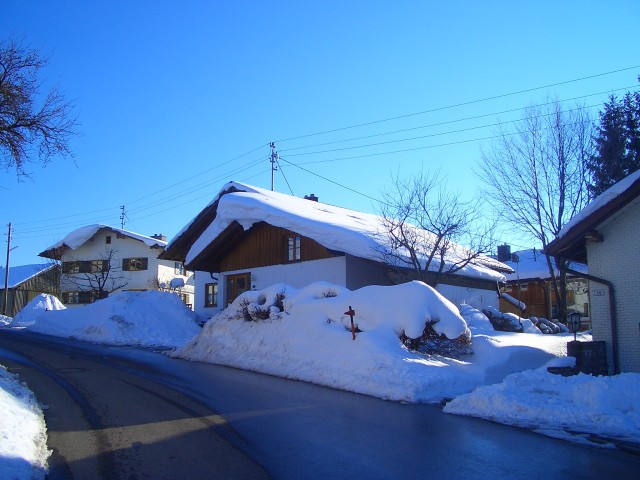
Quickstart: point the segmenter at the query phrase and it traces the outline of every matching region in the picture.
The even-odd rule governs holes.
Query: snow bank
[[[416,353],[405,348],[399,338],[401,332],[412,338],[422,335],[427,322],[432,322],[437,332],[453,338],[470,333],[456,307],[430,287],[418,281],[391,287],[370,286],[354,291],[320,282],[299,290],[280,284],[264,290],[244,293],[229,307],[211,319],[198,336],[171,354],[176,357],[236,367],[314,383],[392,400],[438,403],[443,399],[467,392],[484,383],[487,377],[484,365],[474,365],[477,354],[471,357],[468,362]],[[557,339],[545,349],[529,351],[518,357],[518,339],[506,337],[491,343],[479,336],[479,357],[489,365],[489,378],[498,380],[520,368],[536,368],[563,351]],[[360,331],[353,342],[350,327],[350,318],[345,313],[350,306],[355,310],[355,324]],[[499,348],[487,348],[501,342],[505,343]],[[528,336],[519,334],[524,345]],[[252,316],[264,320],[246,321]],[[284,309],[276,307],[278,300]]]
[[[23,309],[10,325],[12,327],[24,327],[31,331],[57,336],[74,338],[86,341],[119,345],[138,345],[176,347],[181,345],[199,333],[200,329],[196,322],[196,315],[182,303],[179,297],[173,293],[153,291],[143,292],[120,292],[111,296],[80,308],[56,310],[45,310],[41,308]]]
[[[2,411],[0,418],[0,479],[18,479],[22,478],[37,479],[44,479],[47,467],[47,460],[51,452],[47,449],[46,440],[46,428],[42,411],[34,395],[24,384],[20,383],[18,376],[8,372],[4,366],[0,365],[0,404]]]
[[[446,413],[474,416],[502,423],[531,429],[555,437],[575,440],[576,433],[585,435],[589,434],[626,441],[637,442],[640,438],[640,404],[636,401],[640,396],[640,374],[625,373],[612,377],[581,375],[566,377],[547,373],[546,364],[543,368],[511,374],[500,384],[480,387],[470,393],[457,397],[443,408]]]
[[[13,320],[17,325],[19,324],[25,326],[33,323],[35,318],[38,314],[46,311],[65,310],[66,308],[55,296],[47,294],[39,294],[17,313]]]

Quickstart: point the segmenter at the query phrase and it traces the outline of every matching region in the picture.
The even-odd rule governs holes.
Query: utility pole
[[[121,209],[120,221],[121,219],[121,228],[124,229],[125,223],[126,214],[125,213],[125,205],[123,205],[119,208]]]
[[[277,166],[276,164],[279,157],[279,156],[275,149],[275,143],[271,141],[270,145],[271,151],[270,159],[271,165],[271,191],[274,191],[274,174],[276,170],[277,172]]]
[[[10,253],[11,249],[10,245],[11,243],[12,225],[10,222],[8,225],[8,238],[7,242],[6,263],[4,285],[4,300],[3,304],[2,315],[6,316],[8,301],[8,287],[9,273]]]

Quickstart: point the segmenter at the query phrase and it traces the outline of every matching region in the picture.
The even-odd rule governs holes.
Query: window
[[[205,285],[205,307],[217,307],[218,303],[217,296],[218,298],[218,283],[209,283]]]
[[[148,269],[148,258],[144,257],[138,258],[127,258],[123,259],[123,263],[122,270],[125,271],[140,271]]]
[[[109,271],[109,264],[108,260],[102,260],[80,261],[75,261],[63,262],[62,268],[63,274],[95,273],[99,273]]]
[[[62,292],[62,302],[65,304],[87,304],[93,301],[91,294],[91,292],[81,291],[68,291],[66,292]]]
[[[176,275],[180,275],[184,276],[184,266],[182,262],[175,262],[174,267],[174,272]]]
[[[66,274],[75,274],[80,273],[81,262],[77,261],[69,261],[67,262],[63,262],[62,267],[62,272]]]
[[[92,260],[90,263],[90,273],[99,273],[108,272],[109,270],[109,264],[107,260]]]
[[[227,306],[233,302],[239,295],[250,289],[250,273],[244,273],[242,274],[230,275],[226,276],[226,290],[225,288],[226,304]]]
[[[300,236],[296,236],[292,235],[287,237],[287,261],[290,262],[301,261],[301,250],[300,248],[301,244],[301,240]]]
[[[107,235],[105,239],[106,243],[107,244],[111,244],[112,238],[110,235]]]

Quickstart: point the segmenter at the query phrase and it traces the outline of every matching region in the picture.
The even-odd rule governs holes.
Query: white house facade
[[[166,290],[174,292],[180,296],[184,303],[192,307],[194,303],[194,281],[192,273],[185,271],[182,262],[157,259],[166,245],[166,241],[162,235],[147,236],[105,225],[97,224],[78,229],[70,233],[61,241],[41,253],[40,256],[57,260],[61,262],[62,271],[60,284],[61,300],[66,306],[75,306],[90,303],[111,293],[122,291]]]
[[[640,373],[640,303],[637,298],[640,287],[640,250],[637,245],[640,234],[640,171],[637,171],[605,191],[577,215],[560,233],[559,238],[549,244],[548,249],[550,254],[588,263],[589,273],[585,276],[589,280],[590,304],[593,341],[605,341],[609,373],[631,372]]]

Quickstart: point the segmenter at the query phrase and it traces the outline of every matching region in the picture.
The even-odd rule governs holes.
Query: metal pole
[[[270,159],[271,163],[271,191],[274,191],[274,173],[276,169],[276,164],[275,166],[277,156],[277,152],[275,150],[275,143],[271,141],[270,145],[271,149],[271,155]]]
[[[8,301],[8,290],[9,270],[10,250],[11,236],[12,226],[10,222],[8,225],[8,238],[7,242],[6,263],[4,285],[4,301],[3,305],[2,314],[6,316]]]

